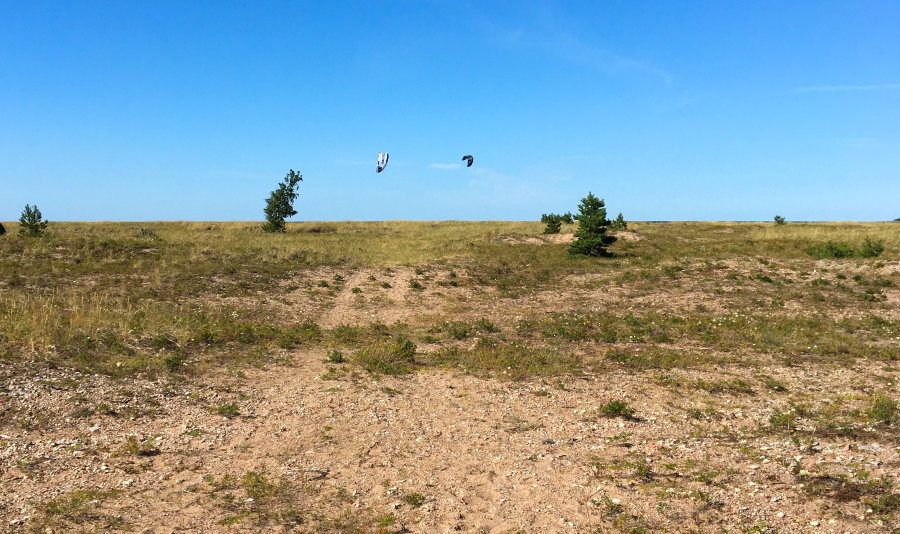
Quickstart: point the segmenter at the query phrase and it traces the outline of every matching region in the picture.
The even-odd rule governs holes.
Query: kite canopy
[[[471,167],[473,164],[473,156],[471,155],[466,155],[462,157],[462,160],[467,161],[467,163],[466,167]]]
[[[389,154],[385,152],[379,152],[378,154],[377,169],[377,173],[382,172],[386,166],[389,158]]]

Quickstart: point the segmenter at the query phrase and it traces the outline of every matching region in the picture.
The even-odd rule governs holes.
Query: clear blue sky
[[[295,220],[472,219],[535,220],[544,212],[573,210],[588,190],[605,199],[612,216],[621,211],[630,220],[770,220],[778,213],[790,220],[886,220],[900,215],[900,3],[855,1],[699,2],[501,2],[485,1],[105,2],[0,0],[0,220],[15,220],[26,203],[37,204],[48,220],[261,220],[266,196],[291,167],[303,173]],[[386,172],[374,173],[378,150],[392,154]],[[473,168],[452,168],[467,153],[475,156]]]

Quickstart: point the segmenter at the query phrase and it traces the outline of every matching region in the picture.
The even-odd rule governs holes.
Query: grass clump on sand
[[[520,380],[538,376],[554,376],[578,372],[582,366],[581,358],[573,353],[560,352],[552,348],[543,348],[529,347],[519,344],[506,342],[502,343],[483,338],[473,347],[466,349],[458,347],[445,347],[429,355],[429,359],[432,364],[451,368],[455,368],[474,373],[489,372],[500,378]]]
[[[416,345],[405,337],[399,336],[393,339],[385,340],[377,340],[371,344],[357,351],[353,356],[353,361],[361,366],[369,372],[374,374],[401,375],[412,372],[416,363],[415,359]]]
[[[621,400],[610,400],[598,408],[598,413],[604,417],[614,418],[616,417],[629,420],[634,419],[635,410],[625,401]]]

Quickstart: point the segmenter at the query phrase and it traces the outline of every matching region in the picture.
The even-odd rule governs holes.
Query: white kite
[[[386,166],[389,158],[389,154],[385,152],[379,152],[378,154],[377,169],[377,173],[382,172]]]

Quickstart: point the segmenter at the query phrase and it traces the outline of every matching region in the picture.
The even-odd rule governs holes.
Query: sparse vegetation
[[[777,225],[782,225],[786,224],[786,222],[785,218],[779,215],[775,215],[774,219],[774,223]]]
[[[784,509],[791,521],[834,520],[842,530],[877,530],[897,515],[897,482],[880,478],[894,467],[900,323],[895,316],[900,239],[891,223],[651,223],[631,222],[603,260],[565,258],[566,245],[540,237],[540,223],[396,223],[287,223],[285,235],[268,235],[252,223],[54,223],[50,239],[0,239],[0,422],[6,496],[47,489],[57,470],[85,469],[112,494],[70,499],[67,487],[35,501],[29,520],[16,506],[5,519],[14,531],[143,530],[177,492],[199,513],[183,516],[188,529],[349,532],[421,530],[423,516],[465,531],[481,528],[474,520],[445,514],[444,504],[463,468],[494,483],[490,502],[498,518],[520,528],[498,498],[511,499],[510,488],[540,484],[540,499],[556,507],[574,498],[595,503],[592,527],[638,531],[716,530],[742,506],[752,506],[771,521],[762,530],[785,526],[773,513]],[[853,256],[820,261],[804,251],[827,242],[856,244]],[[219,472],[226,449],[252,470],[229,475]],[[354,470],[328,473],[333,458],[352,454]],[[867,238],[884,246],[877,258],[862,256]],[[579,486],[588,470],[594,477],[589,498]],[[371,480],[394,480],[372,491]],[[472,505],[489,503],[475,491]],[[454,463],[443,460],[451,442]]]

